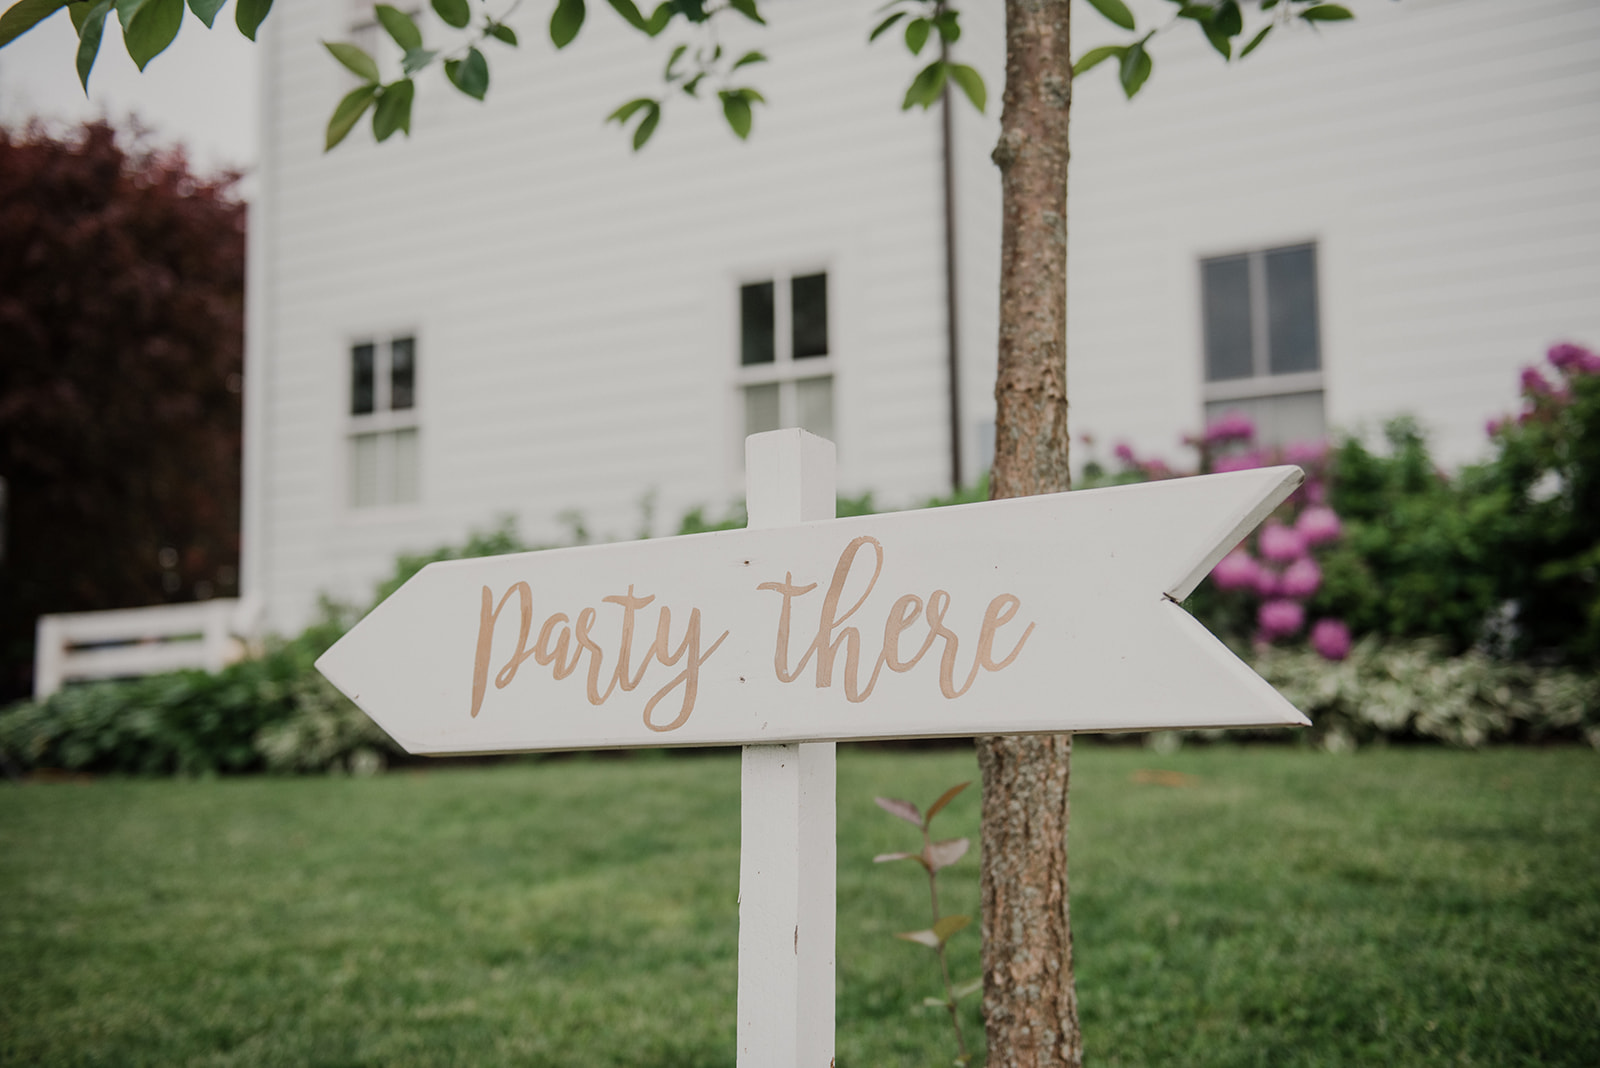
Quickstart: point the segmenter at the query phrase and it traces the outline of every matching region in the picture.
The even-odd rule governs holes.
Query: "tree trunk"
[[[1001,137],[992,157],[1002,173],[1003,223],[996,437],[991,496],[997,498],[1063,491],[1070,487],[1065,377],[1067,132],[1071,87],[1069,0],[1007,0],[1007,64]],[[991,1068],[1040,1068],[1083,1064],[1073,971],[1067,872],[1068,790],[1071,737],[1062,735],[978,739],[977,748],[983,779],[981,854],[984,1011]]]

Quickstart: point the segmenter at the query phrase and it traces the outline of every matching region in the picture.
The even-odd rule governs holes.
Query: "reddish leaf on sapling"
[[[877,797],[874,802],[886,811],[920,828],[924,827],[924,820],[917,806],[907,801],[896,799]]]

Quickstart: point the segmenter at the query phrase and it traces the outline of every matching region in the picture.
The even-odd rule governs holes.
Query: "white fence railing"
[[[197,668],[215,672],[244,654],[247,642],[255,633],[260,614],[257,602],[237,599],[215,599],[201,602],[107,611],[42,615],[37,622],[34,689],[35,699],[47,698],[68,681],[132,677],[173,670]]]

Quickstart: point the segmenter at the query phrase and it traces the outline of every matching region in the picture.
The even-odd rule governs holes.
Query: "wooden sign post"
[[[1281,467],[912,512],[835,520],[833,445],[798,429],[753,436],[747,442],[748,528],[739,531],[429,564],[317,661],[320,670],[410,752],[434,755],[613,747],[743,745],[738,1062],[747,1068],[827,1068],[833,1057],[835,850],[834,748],[838,740],[1100,731],[1305,725],[1309,722],[1178,605],[1220,559],[1301,482],[1299,468]]]

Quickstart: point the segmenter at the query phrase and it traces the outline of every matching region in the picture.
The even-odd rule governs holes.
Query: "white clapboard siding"
[[[918,65],[895,40],[867,46],[872,11],[851,0],[782,0],[763,7],[772,28],[754,34],[727,20],[726,47],[761,46],[773,60],[740,73],[770,99],[745,145],[728,133],[716,104],[671,100],[654,141],[637,156],[605,114],[630,96],[657,91],[666,44],[640,39],[597,4],[576,44],[556,54],[530,11],[519,51],[490,47],[492,83],[486,104],[464,99],[432,72],[422,77],[412,137],[376,147],[363,125],[333,154],[320,150],[326,114],[350,80],[317,42],[344,36],[339,5],[303,0],[276,5],[265,45],[266,91],[258,256],[252,341],[253,421],[247,576],[269,592],[275,626],[302,622],[320,591],[362,601],[397,552],[429,547],[513,513],[528,536],[556,538],[562,510],[579,510],[598,537],[634,536],[640,498],[654,491],[661,529],[699,503],[718,513],[742,492],[742,410],[735,382],[739,281],[827,269],[841,490],[876,490],[887,503],[910,503],[946,488],[948,447],[937,112],[902,112],[897,105]],[[406,331],[418,337],[421,502],[361,513],[345,506],[348,344]]]
[[[1257,53],[1228,66],[1186,25],[1155,41],[1155,75],[1134,102],[1124,100],[1108,64],[1075,84],[1069,222],[1069,382],[1075,432],[1094,432],[1105,445],[1127,439],[1143,452],[1186,460],[1176,436],[1200,422],[1202,363],[1198,261],[1201,256],[1316,240],[1329,423],[1354,430],[1373,428],[1396,413],[1413,413],[1431,430],[1439,457],[1454,464],[1483,455],[1485,421],[1515,406],[1518,372],[1557,340],[1600,341],[1600,33],[1600,6],[1586,0],[1408,0],[1354,5],[1356,21],[1272,36]],[[1073,31],[1077,53],[1119,34],[1084,5]],[[1134,6],[1143,24],[1170,17],[1170,5],[1152,0]]]

